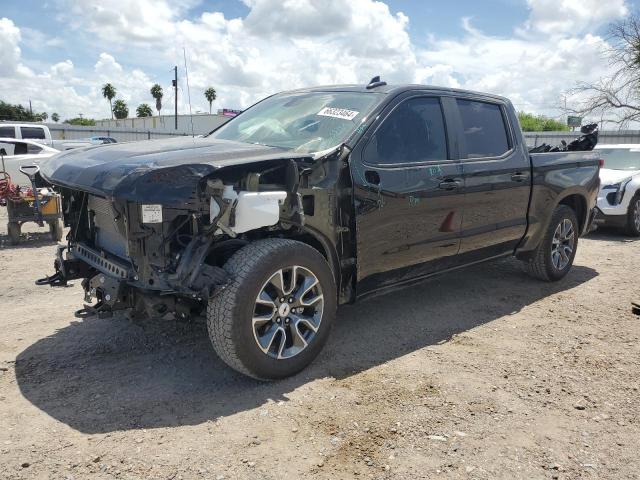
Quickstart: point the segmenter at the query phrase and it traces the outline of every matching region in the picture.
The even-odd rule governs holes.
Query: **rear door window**
[[[42,147],[30,143],[27,144],[27,153],[30,154],[38,154],[42,152]]]
[[[45,136],[44,129],[40,127],[20,127],[23,140],[24,139],[40,139],[44,140],[46,138]]]
[[[410,98],[397,106],[382,123],[367,146],[365,152],[366,162],[384,165],[415,163],[448,159],[447,138],[443,113],[439,98],[431,97]]]
[[[11,126],[0,126],[0,138],[15,138],[15,127]]]
[[[509,137],[502,109],[499,104],[461,99],[456,99],[463,126],[463,135],[464,143],[462,157],[468,159],[502,156],[511,149]]]

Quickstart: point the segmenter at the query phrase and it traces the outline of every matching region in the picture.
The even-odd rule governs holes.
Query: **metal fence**
[[[172,131],[147,129],[147,130],[120,127],[109,128],[97,127],[87,127],[63,124],[48,123],[53,140],[80,140],[95,136],[106,136],[115,138],[119,142],[143,140],[180,136],[191,135],[191,132],[181,131]]]
[[[102,127],[98,126],[86,127],[65,124],[47,123],[54,140],[75,140],[86,139],[93,136],[107,136],[112,137],[121,142],[191,135],[191,131],[184,130],[156,129],[135,129],[124,127]],[[544,143],[557,146],[563,140],[569,142],[577,138],[581,134],[577,132],[525,132],[524,137],[528,146],[534,147]],[[600,131],[599,136],[599,144],[640,144],[640,130],[624,130],[620,131]],[[205,132],[194,131],[196,134]]]

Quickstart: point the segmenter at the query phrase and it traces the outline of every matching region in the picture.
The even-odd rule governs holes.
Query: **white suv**
[[[45,125],[33,123],[12,123],[0,122],[0,137],[5,138],[11,138],[29,140],[49,146],[53,148],[53,142],[49,128]]]
[[[617,145],[597,145],[595,151],[604,161],[604,165],[600,172],[601,185],[597,202],[597,213],[594,223],[598,225],[619,227],[624,229],[630,236],[640,236],[640,144],[621,144]]]

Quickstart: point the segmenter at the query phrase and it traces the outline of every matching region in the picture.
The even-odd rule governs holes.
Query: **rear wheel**
[[[640,195],[636,194],[632,199],[630,203],[627,218],[627,222],[626,233],[630,236],[636,237],[640,236]]]
[[[542,280],[549,281],[557,281],[563,278],[570,271],[577,250],[579,230],[577,219],[574,211],[566,205],[559,205],[554,211],[553,215],[544,237],[531,257],[526,263],[527,269],[530,274]]]
[[[224,362],[237,371],[258,379],[280,379],[295,374],[312,362],[325,344],[335,316],[336,304],[336,287],[332,273],[324,257],[314,249],[303,243],[286,239],[265,239],[247,245],[234,254],[224,266],[233,282],[209,301],[207,315],[209,335],[215,350]]]
[[[9,239],[12,245],[17,245],[20,241],[21,231],[21,227],[20,223],[16,222],[9,222],[7,226]]]

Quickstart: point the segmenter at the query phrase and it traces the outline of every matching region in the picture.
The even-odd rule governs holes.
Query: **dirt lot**
[[[630,300],[640,298],[640,243],[602,232],[581,241],[575,267],[567,279],[551,286],[528,278],[515,260],[486,264],[428,281],[418,286],[341,309],[330,342],[314,365],[293,379],[267,385],[230,372],[212,352],[202,325],[188,326],[167,322],[133,323],[123,317],[77,320],[72,313],[82,302],[79,284],[62,290],[34,286],[33,279],[51,271],[53,247],[44,234],[33,235],[19,247],[7,246],[5,209],[0,211],[0,465],[3,478],[83,478],[244,479],[353,478],[396,479],[437,478],[640,478],[640,343],[640,318],[630,314]]]

